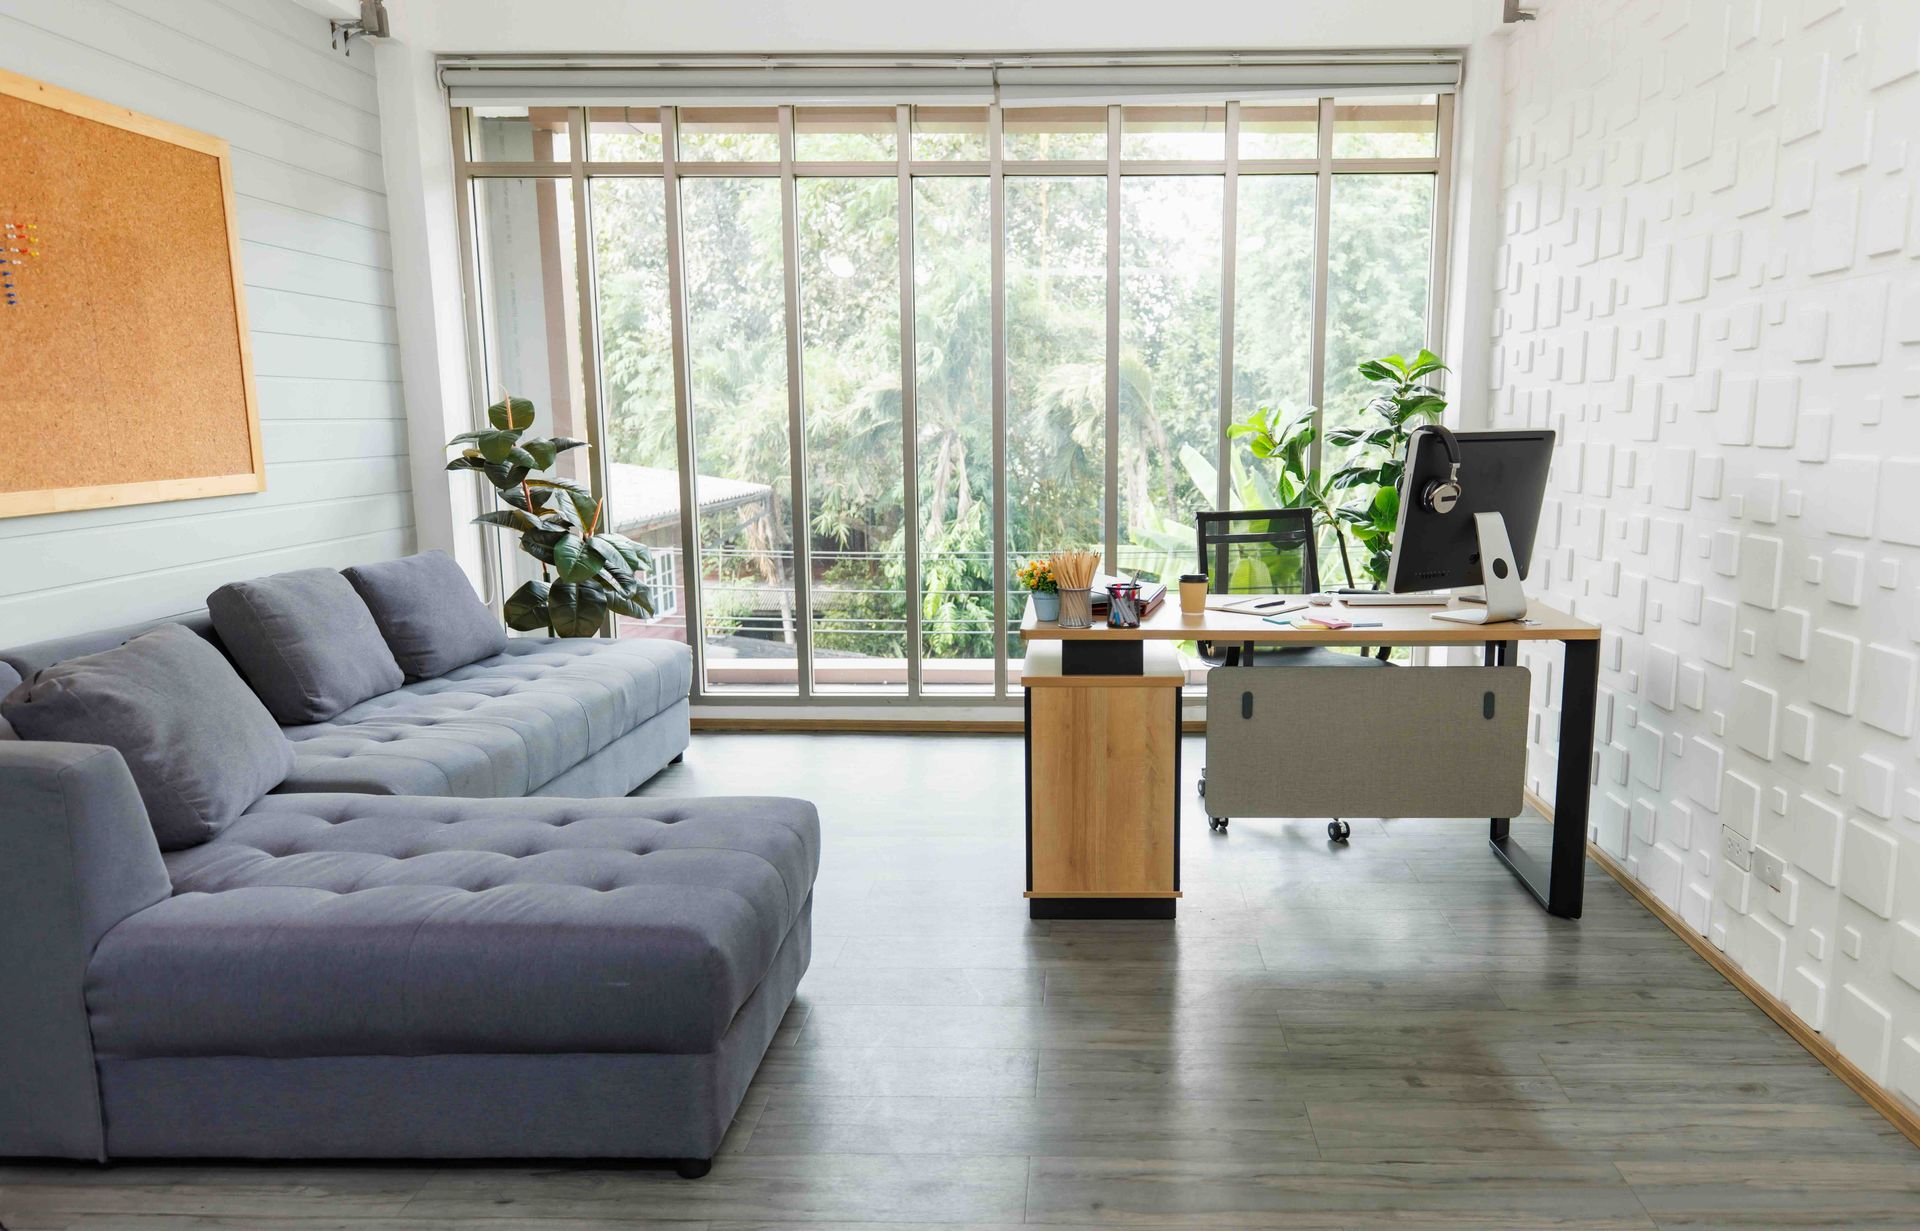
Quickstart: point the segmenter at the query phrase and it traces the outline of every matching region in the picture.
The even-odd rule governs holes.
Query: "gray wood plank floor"
[[[0,1166],[0,1222],[13,1231],[140,1231],[192,1227],[361,1231],[461,1225],[565,1231],[642,1226],[717,1231],[860,1227],[1384,1228],[1920,1227],[1920,1154],[1596,868],[1589,870],[1586,917],[1575,924],[1546,917],[1485,850],[1483,821],[1355,821],[1351,847],[1330,847],[1321,821],[1235,821],[1229,836],[1210,835],[1192,792],[1182,826],[1185,898],[1177,922],[1029,922],[1022,898],[1022,744],[1007,737],[707,735],[642,794],[787,793],[817,801],[826,832],[812,968],[708,1179],[692,1183],[652,1168],[607,1165]],[[1203,747],[1187,739],[1184,769],[1197,778]]]

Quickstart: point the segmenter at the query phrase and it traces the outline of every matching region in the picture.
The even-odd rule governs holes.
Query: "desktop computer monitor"
[[[1399,510],[1386,588],[1397,593],[1485,585],[1488,599],[1485,610],[1436,612],[1435,618],[1474,623],[1521,619],[1526,609],[1520,586],[1534,545],[1555,437],[1551,430],[1449,433],[1429,426],[1417,429],[1411,436],[1399,496]]]

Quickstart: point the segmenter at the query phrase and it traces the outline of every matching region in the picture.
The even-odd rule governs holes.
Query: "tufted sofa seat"
[[[805,913],[819,860],[819,826],[814,806],[798,800],[748,798],[482,801],[330,795],[268,796],[209,843],[165,856],[173,895],[105,934],[89,967],[87,993],[95,1047],[102,1059],[165,1056],[392,1056],[470,1053],[703,1053],[713,1051]]]
[[[686,726],[682,712],[691,682],[691,656],[684,644],[655,640],[581,640],[516,637],[501,654],[363,701],[324,723],[284,728],[295,747],[296,765],[280,792],[340,792],[492,798],[582,792],[547,790],[575,768],[664,713],[678,719],[661,733]]]

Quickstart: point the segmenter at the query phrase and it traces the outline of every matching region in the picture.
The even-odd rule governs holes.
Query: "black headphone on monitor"
[[[1457,439],[1449,428],[1436,424],[1429,424],[1417,430],[1432,432],[1438,436],[1449,458],[1449,470],[1446,478],[1427,481],[1420,493],[1420,504],[1428,511],[1443,515],[1452,511],[1461,499],[1464,489],[1460,479],[1461,455]]]

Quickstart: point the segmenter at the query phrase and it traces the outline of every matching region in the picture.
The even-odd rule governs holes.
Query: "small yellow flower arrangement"
[[[1033,559],[1020,567],[1016,575],[1021,586],[1031,592],[1056,594],[1058,589],[1050,561]]]
[[[1030,559],[1016,571],[1016,582],[1029,592],[1036,619],[1043,621],[1058,620],[1060,599],[1051,561],[1044,559]]]

